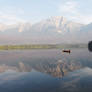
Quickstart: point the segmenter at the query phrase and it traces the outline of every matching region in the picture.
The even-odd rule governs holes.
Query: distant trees
[[[90,52],[91,51],[92,53],[92,42],[91,40],[88,44],[88,48]]]
[[[30,44],[28,45],[0,45],[0,50],[17,50],[30,49],[59,49],[64,48],[62,49],[69,48],[67,49],[72,48],[85,48],[88,46],[85,44],[56,44],[58,45],[52,44],[54,45],[50,44]],[[92,51],[92,46],[91,44],[91,49],[89,46],[89,50],[90,48]],[[90,46],[90,43],[89,44]]]

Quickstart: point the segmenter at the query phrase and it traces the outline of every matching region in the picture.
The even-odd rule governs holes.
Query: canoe
[[[62,52],[71,53],[71,51],[69,50],[62,50]]]

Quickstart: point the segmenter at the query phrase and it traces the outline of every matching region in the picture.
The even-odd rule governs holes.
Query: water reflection
[[[55,77],[61,77],[65,76],[68,72],[73,72],[71,71],[77,70],[81,68],[81,66],[80,62],[76,62],[70,61],[71,62],[59,60],[54,62],[49,62],[41,63],[36,66],[33,67],[35,70],[48,74]]]
[[[1,51],[0,54],[0,91],[3,92],[88,92],[88,90],[92,90],[92,53],[88,52],[88,50],[86,49],[73,49],[71,54],[62,53],[60,50],[38,50],[40,51],[35,50],[27,51]]]
[[[61,77],[65,76],[68,72],[71,72],[79,69],[83,67],[82,66],[80,62],[69,61],[65,60],[67,61],[59,60],[58,61],[50,62],[51,61],[44,62],[40,62],[36,64],[33,65],[31,64],[21,62],[17,62],[19,63],[15,66],[11,66],[4,64],[0,65],[0,71],[1,73],[4,72],[11,70],[13,71],[20,72],[31,72],[32,70],[33,69],[40,72],[48,74],[54,77]]]
[[[4,65],[0,65],[0,73],[5,72],[10,70],[18,72],[31,72],[32,68],[32,67],[27,64],[22,63],[24,62],[20,62],[19,61],[18,66],[10,66],[3,64]]]
[[[85,60],[88,58],[85,59],[85,56],[83,56],[82,61],[81,58],[79,57],[80,55],[82,53],[80,52],[80,54],[79,53],[76,56],[75,53],[69,55],[68,54],[63,54],[60,52],[56,50],[55,51],[40,51],[40,52],[39,51],[36,51],[36,52],[35,51],[26,52],[24,51],[24,53],[20,51],[19,52],[12,52],[10,51],[10,52],[6,52],[4,53],[3,51],[0,57],[2,57],[1,59],[1,62],[0,62],[0,72],[5,72],[9,70],[12,70],[17,72],[31,72],[32,71],[32,69],[42,73],[41,72],[53,76],[53,77],[62,77],[68,74],[69,72],[72,72],[76,70],[82,69],[81,68],[86,67],[88,65],[87,62],[90,62],[87,60],[87,62],[85,63]],[[50,56],[48,53],[52,53]],[[3,58],[4,56],[6,56],[6,58]],[[92,64],[89,64],[89,66],[92,65]],[[85,59],[84,62],[83,59]],[[55,53],[53,54],[53,52]],[[19,58],[17,58],[18,56]],[[82,54],[81,57],[82,57]],[[6,54],[6,53],[8,53]],[[13,54],[11,55],[11,54]],[[43,56],[41,57],[41,56]],[[18,60],[20,60],[18,61]],[[76,51],[77,52],[77,51]],[[39,52],[39,53],[38,52]],[[78,56],[79,55],[79,56]],[[16,60],[17,60],[17,61]]]

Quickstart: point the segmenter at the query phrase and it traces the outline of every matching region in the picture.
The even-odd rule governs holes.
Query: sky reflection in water
[[[92,53],[91,53],[86,49],[73,49],[71,54],[63,53],[62,54],[61,50],[39,50],[21,51],[1,51],[0,54],[0,90],[3,92],[44,92],[66,92],[87,92],[88,90],[92,90],[92,78],[91,80],[92,74]]]

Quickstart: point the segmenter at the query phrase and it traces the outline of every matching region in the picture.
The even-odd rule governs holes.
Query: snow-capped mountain
[[[32,28],[34,30],[40,29],[38,30],[41,31],[45,31],[49,30],[49,31],[53,30],[59,33],[64,33],[69,32],[78,31],[79,30],[81,26],[84,26],[81,24],[69,21],[67,21],[67,19],[61,16],[58,17],[57,15],[56,17],[52,17],[48,19],[42,21],[33,25]]]
[[[80,42],[78,43],[85,41],[91,40],[91,37],[90,35],[88,40],[87,37],[87,35],[86,34],[84,33],[89,31],[89,36],[90,34],[91,36],[90,32],[92,33],[91,28],[92,30],[92,24],[86,25],[85,25],[78,23],[70,21],[69,21],[65,18],[61,16],[54,16],[56,17],[51,17],[45,20],[43,20],[39,22],[34,24],[28,23],[19,23],[11,25],[0,24],[0,44],[25,44],[38,43],[36,44],[45,43],[73,43]],[[84,40],[86,38],[87,40]]]

